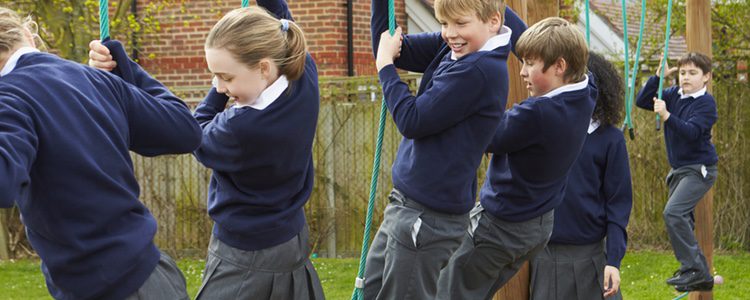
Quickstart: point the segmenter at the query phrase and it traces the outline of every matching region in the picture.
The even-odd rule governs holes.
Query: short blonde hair
[[[498,13],[503,16],[505,8],[504,0],[435,0],[434,4],[436,19],[443,20],[448,19],[455,20],[462,16],[472,13],[476,14],[478,18],[484,22],[487,22],[494,15]]]
[[[32,37],[37,38],[37,24],[29,17],[22,18],[14,11],[4,7],[0,7],[0,55],[9,52],[20,44],[24,43],[26,41],[26,37],[24,31],[28,30]]]
[[[527,29],[519,38],[516,45],[516,52],[518,56],[524,59],[541,59],[544,63],[543,71],[545,71],[559,59],[561,58],[565,60],[567,64],[563,79],[567,82],[576,82],[581,80],[587,71],[588,53],[588,48],[583,33],[565,19],[555,17],[551,17],[542,20]]]
[[[234,9],[225,15],[210,31],[205,43],[205,48],[218,49],[225,49],[232,54],[234,58],[250,67],[256,67],[263,58],[270,58],[279,68],[280,74],[285,75],[290,80],[295,80],[300,78],[304,71],[307,47],[303,31],[293,22],[288,20],[288,29],[283,30],[282,22],[269,14],[264,8],[252,7]]]

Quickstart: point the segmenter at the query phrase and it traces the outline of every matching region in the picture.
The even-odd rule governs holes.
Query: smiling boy
[[[522,32],[526,26],[511,10],[506,10],[502,0],[435,0],[435,14],[442,25],[441,32],[402,35],[399,28],[393,37],[388,32],[387,1],[373,0],[372,30],[373,47],[386,104],[403,139],[392,167],[393,189],[380,227],[368,254],[364,282],[364,299],[434,299],[438,275],[458,245],[468,225],[468,213],[475,202],[476,192],[476,171],[486,148],[503,112],[508,91],[507,57],[511,50],[512,30],[503,25],[504,21],[515,31]],[[395,67],[423,74],[418,93],[414,96],[400,79]]]
[[[680,85],[668,88],[663,91],[663,99],[655,98],[659,83],[659,76],[651,76],[639,93],[636,103],[638,107],[656,112],[664,122],[664,133],[668,159],[671,167],[666,179],[669,190],[669,199],[664,209],[663,216],[670,241],[676,258],[680,263],[680,268],[666,282],[681,291],[696,290],[711,290],[713,286],[713,279],[709,271],[706,260],[699,247],[693,232],[694,226],[693,214],[695,207],[714,183],[717,177],[717,167],[718,157],[714,146],[711,141],[711,128],[718,118],[715,100],[706,90],[706,85],[711,77],[711,59],[704,54],[691,52],[678,60]],[[665,77],[678,70],[678,68],[666,67]]]

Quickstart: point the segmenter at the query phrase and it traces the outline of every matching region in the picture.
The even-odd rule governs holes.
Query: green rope
[[[639,35],[637,43],[637,48],[633,65],[632,71],[629,75],[629,81],[627,81],[625,100],[625,107],[626,115],[623,128],[627,127],[629,129],[629,133],[631,140],[635,138],[632,119],[633,100],[635,93],[635,82],[639,71],[640,63],[640,57],[642,46],[644,27],[646,12],[646,0],[642,0],[641,5],[641,17],[639,27]],[[629,67],[626,63],[626,72]]]
[[[625,113],[626,111],[625,124],[623,125],[629,126],[628,128],[631,133],[631,138],[633,138],[633,133],[630,111],[628,108],[627,98],[628,100],[630,91],[629,86],[630,79],[629,48],[628,27],[627,22],[627,7],[626,0],[621,1],[622,8],[621,12],[622,16],[623,26],[623,33],[624,55],[624,86],[626,93],[625,97],[626,101]]]
[[[687,292],[685,292],[683,293],[672,300],[677,300],[682,299],[688,296],[690,294]]]
[[[108,0],[100,0],[99,10],[100,16],[100,23],[99,21],[100,29],[100,40],[104,40],[109,37],[109,23],[108,4]]]
[[[364,275],[367,255],[369,250],[369,243],[372,220],[378,179],[379,175],[380,161],[386,116],[387,112],[385,99],[383,96],[381,107],[375,153],[373,163],[373,167],[370,190],[366,218],[360,261],[358,271],[357,280],[364,284]],[[389,32],[392,37],[395,33],[395,17],[394,0],[388,0],[389,28]],[[352,295],[352,300],[363,300],[363,295],[362,290],[355,282],[355,288]]]
[[[586,0],[585,3],[585,12],[586,32],[586,37],[587,45],[590,45],[590,15],[589,0]]]
[[[661,65],[659,77],[660,77],[659,82],[657,93],[658,99],[662,99],[662,94],[664,77],[665,67],[668,58],[668,54],[670,34],[671,19],[672,9],[672,0],[668,0],[668,4],[667,19],[666,23],[665,38],[664,53]],[[660,130],[660,118],[658,114],[656,116],[656,131]]]
[[[249,7],[249,0],[242,0],[241,3],[242,1],[241,7]]]

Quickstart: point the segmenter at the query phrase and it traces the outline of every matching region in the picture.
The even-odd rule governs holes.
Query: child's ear
[[[555,75],[563,77],[567,69],[567,62],[564,58],[560,57],[555,61],[554,65]]]
[[[500,12],[498,12],[494,14],[489,18],[488,22],[490,26],[490,30],[494,33],[498,33],[502,27],[504,22],[503,16],[502,16]]]
[[[28,46],[36,48],[36,45],[34,37],[32,33],[28,30],[24,28],[23,30],[24,38],[25,38],[27,43],[28,43]]]

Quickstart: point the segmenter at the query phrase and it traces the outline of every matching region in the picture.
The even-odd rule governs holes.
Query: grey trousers
[[[157,266],[147,280],[137,291],[126,298],[125,300],[160,300],[165,299],[184,300],[189,299],[186,290],[186,282],[183,275],[172,258],[167,255],[162,253]]]
[[[530,261],[530,300],[602,300],[604,291],[604,269],[607,264],[603,241],[591,244],[581,245],[549,244]],[[614,295],[606,300],[619,300],[623,298],[619,291]]]
[[[366,260],[365,283],[363,291],[364,299],[434,299],[437,286],[438,275],[460,243],[468,224],[468,214],[457,215],[440,213],[427,208],[405,197],[395,189],[389,197],[391,202],[386,208],[383,221],[374,239]]]
[[[543,249],[549,240],[553,226],[554,211],[550,211],[538,217],[522,222],[509,222],[498,219],[486,212],[479,203],[471,212],[471,220],[472,226],[465,236],[461,245],[451,258],[447,267],[442,270],[439,278],[437,299],[491,299],[496,292],[509,280],[515,275],[524,262],[532,258]]]
[[[668,235],[676,258],[681,264],[680,270],[684,271],[692,269],[710,274],[706,260],[698,245],[694,232],[694,210],[697,204],[713,185],[717,177],[717,166],[690,165],[671,170],[667,176],[666,181],[669,188],[669,199],[665,207],[663,215]]]
[[[232,299],[270,299],[279,300],[296,299],[324,299],[323,291],[317,274],[309,258],[310,250],[308,243],[308,230],[305,226],[301,233],[290,240],[279,245],[256,251],[247,251],[231,247],[212,236],[209,246],[209,252],[201,287],[195,299],[215,300]]]

